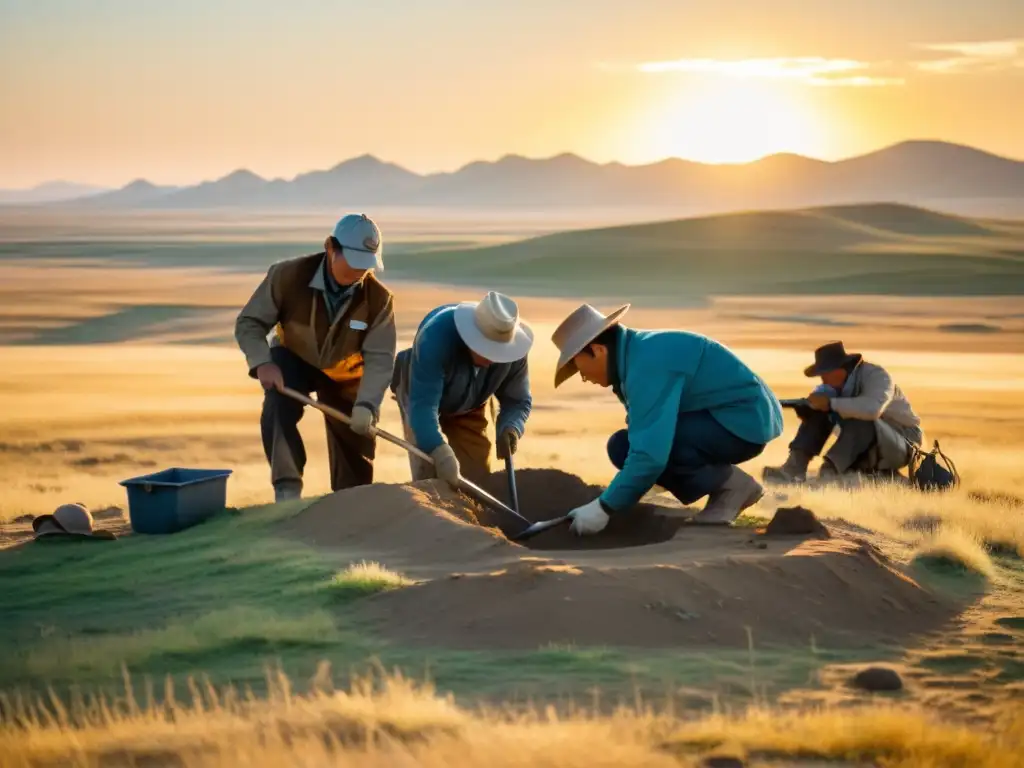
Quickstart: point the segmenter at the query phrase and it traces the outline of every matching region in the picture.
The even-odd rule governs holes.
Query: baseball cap
[[[354,269],[383,269],[381,232],[375,222],[364,214],[347,214],[340,219],[335,226],[332,234],[342,247],[345,260]]]

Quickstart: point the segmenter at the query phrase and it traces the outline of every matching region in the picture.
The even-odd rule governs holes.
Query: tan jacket
[[[245,357],[251,377],[259,365],[271,362],[269,335],[274,330],[274,343],[284,346],[340,384],[353,402],[367,405],[379,416],[380,408],[391,380],[396,353],[397,339],[392,294],[372,273],[368,273],[331,323],[323,294],[323,261],[326,256],[323,252],[274,263],[237,317],[234,336]]]
[[[875,421],[879,452],[878,469],[899,469],[909,462],[908,442],[920,447],[924,438],[920,420],[906,397],[887,371],[880,366],[867,362],[861,362],[854,370],[848,382],[843,388],[843,396],[831,398],[831,408],[842,418]]]

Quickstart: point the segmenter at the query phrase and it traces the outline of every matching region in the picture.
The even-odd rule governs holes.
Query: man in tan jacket
[[[863,360],[861,354],[848,354],[841,341],[826,344],[815,351],[815,363],[804,370],[807,377],[821,377],[822,384],[795,410],[802,423],[789,447],[789,455],[782,467],[766,467],[763,473],[764,481],[780,483],[804,482],[810,459],[820,454],[835,428],[840,434],[825,456],[819,474],[819,480],[829,481],[851,472],[892,477],[914,457],[911,446],[920,447],[924,440],[919,419],[905,395],[884,368]]]
[[[278,391],[283,385],[308,395],[314,391],[320,401],[351,416],[352,427],[327,419],[326,424],[332,491],[372,483],[375,442],[372,429],[379,418],[381,405],[392,376],[397,344],[392,294],[371,272],[383,267],[381,234],[376,224],[364,214],[348,214],[338,221],[322,252],[273,264],[236,319],[235,337],[246,359],[250,376],[259,380],[265,391],[261,421],[262,440],[277,501],[301,497],[306,454],[298,428],[305,406]],[[273,341],[266,340],[273,329]]]

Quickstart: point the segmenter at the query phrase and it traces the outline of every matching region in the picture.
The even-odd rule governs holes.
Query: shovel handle
[[[459,487],[470,496],[487,505],[512,515],[524,523],[530,523],[527,519],[478,486],[463,477],[459,477]],[[283,386],[280,391],[287,396],[317,409],[325,414],[346,424],[351,424],[351,419],[340,411],[317,401],[295,390]],[[436,464],[431,456],[414,445],[383,430],[373,427],[372,433],[404,449],[432,465]]]
[[[297,391],[284,386],[280,391],[290,397],[313,407],[330,416],[346,424],[351,424],[351,418],[338,410],[317,401]],[[376,427],[372,427],[372,433],[406,450],[432,465],[434,461],[432,457],[412,444],[402,439]]]
[[[519,505],[517,489],[515,477],[515,470],[511,452],[505,457],[506,471],[509,489],[510,502],[514,511],[519,512]]]

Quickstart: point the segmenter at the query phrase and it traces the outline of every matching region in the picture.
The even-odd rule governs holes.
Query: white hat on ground
[[[94,521],[91,513],[85,505],[80,503],[70,503],[58,506],[52,514],[36,517],[33,521],[32,525],[36,539],[50,536],[65,537],[84,537],[102,539],[115,539],[116,535],[112,531],[98,530],[94,528]]]
[[[462,302],[455,308],[454,319],[457,330],[464,343],[474,352],[493,363],[510,363],[524,358],[530,351],[534,338],[533,330],[520,319],[517,303],[505,295],[491,291],[480,302]]]

